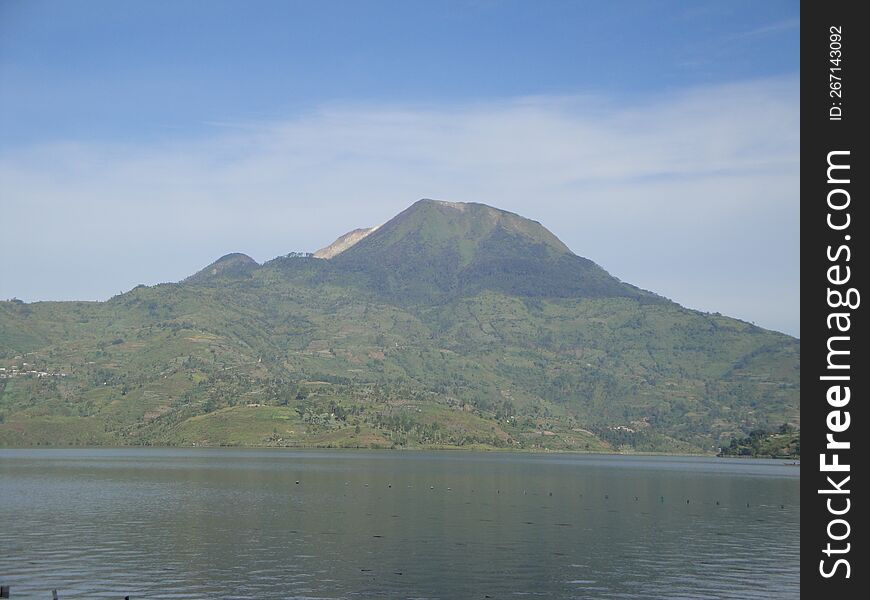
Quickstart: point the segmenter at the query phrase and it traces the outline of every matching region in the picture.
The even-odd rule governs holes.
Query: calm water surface
[[[46,598],[54,588],[65,598],[303,598],[427,598],[448,600],[470,598],[799,598],[799,469],[779,461],[749,461],[703,458],[392,452],[96,449],[92,450],[0,450],[0,583],[12,586],[12,598]]]

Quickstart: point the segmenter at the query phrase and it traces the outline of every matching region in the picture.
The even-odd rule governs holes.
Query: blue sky
[[[542,221],[579,254],[591,258],[622,279],[665,294],[687,306],[729,314],[789,333],[798,334],[799,3],[795,2],[533,2],[529,1],[407,2],[55,2],[0,0],[0,208],[15,225],[0,240],[4,260],[0,296],[26,299],[102,299],[138,284],[180,279],[227,251],[244,251],[260,261],[294,250],[315,250],[347,230],[384,221],[420,197],[485,202]]]

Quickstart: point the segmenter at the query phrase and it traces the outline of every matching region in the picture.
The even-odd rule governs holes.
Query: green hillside
[[[752,431],[799,425],[799,340],[733,319],[694,311],[615,279],[591,261],[575,255],[540,224],[486,205],[420,201],[330,260],[294,254],[259,265],[243,254],[228,255],[181,283],[136,288],[105,302],[0,302],[0,424],[0,445],[176,444],[365,447],[462,447],[689,452],[715,452]]]

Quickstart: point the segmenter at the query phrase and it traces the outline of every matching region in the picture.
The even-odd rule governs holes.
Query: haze
[[[227,252],[244,252],[261,261],[293,251],[315,251],[351,229],[380,224],[420,198],[483,202],[542,222],[576,253],[592,259],[619,278],[699,310],[716,311],[799,336],[799,5],[795,2],[663,3],[491,2],[260,2],[253,5],[228,2],[6,2],[0,3],[0,297],[39,300],[104,299],[137,285],[180,280]]]

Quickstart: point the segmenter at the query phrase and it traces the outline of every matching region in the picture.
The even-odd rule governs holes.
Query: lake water
[[[0,583],[11,586],[12,598],[48,598],[55,588],[61,598],[257,598],[437,599],[508,598],[799,598],[799,468],[779,462],[701,458],[499,453],[148,449],[0,450]]]

